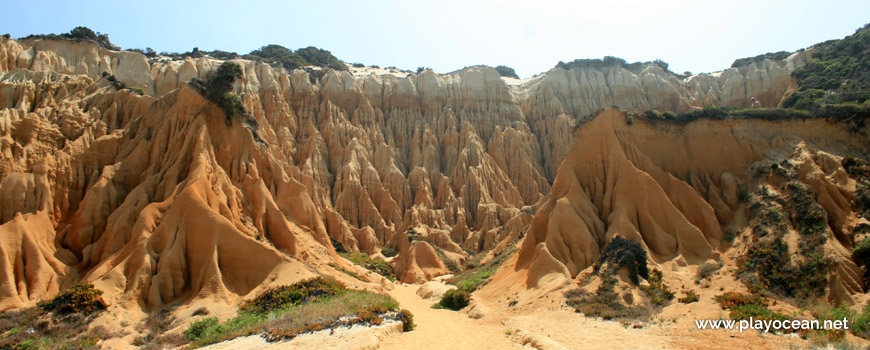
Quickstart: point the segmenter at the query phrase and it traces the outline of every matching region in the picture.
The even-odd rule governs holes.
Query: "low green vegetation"
[[[768,291],[784,297],[792,297],[802,301],[825,294],[827,283],[829,260],[818,254],[806,257],[797,263],[793,262],[787,243],[778,238],[771,240],[763,240],[754,242],[750,245],[744,264],[740,266],[738,272],[750,290],[757,293],[764,293]],[[750,273],[756,273],[757,279],[751,277]]]
[[[464,290],[456,289],[451,289],[444,293],[444,294],[439,302],[432,306],[432,308],[439,309],[448,309],[452,310],[457,311],[469,305],[470,299],[470,293]]]
[[[141,349],[150,350],[150,349],[177,348],[188,343],[186,336],[182,334],[168,333],[168,331],[176,326],[177,320],[171,315],[179,305],[175,304],[163,308],[148,315],[143,323],[137,326],[137,330],[144,335],[135,338],[133,344]],[[206,309],[202,308],[194,311],[193,316],[205,315],[209,314]]]
[[[792,54],[786,51],[780,51],[778,52],[766,53],[752,57],[737,59],[732,63],[731,68],[737,68],[750,65],[750,64],[755,63],[761,62],[767,59],[777,61],[785,60],[787,58]]]
[[[757,295],[732,292],[727,292],[721,295],[715,296],[714,300],[725,310],[730,310],[729,318],[733,320],[747,320],[751,318],[755,320],[778,320],[803,319],[804,317],[784,315],[769,309],[772,301]],[[857,313],[844,306],[833,307],[826,304],[813,306],[811,312],[814,318],[824,325],[824,320],[837,321],[844,319],[848,320],[849,330],[857,336],[866,339],[870,336],[870,306],[866,306],[862,313]],[[845,330],[820,329],[816,330],[797,330],[780,328],[775,330],[783,332],[798,332],[802,338],[820,339],[823,343],[834,342],[842,342],[845,338]]]
[[[106,305],[101,296],[103,292],[95,288],[93,284],[83,283],[74,286],[50,301],[38,303],[38,307],[47,312],[53,312],[62,315],[74,313],[81,313],[85,315],[90,315],[99,311],[105,310]]]
[[[610,67],[618,67],[623,68],[637,74],[647,67],[652,66],[658,67],[672,74],[677,75],[669,70],[669,64],[661,60],[657,60],[650,62],[637,62],[629,63],[621,58],[610,56],[606,56],[602,59],[576,59],[567,63],[562,61],[558,62],[555,68],[568,70],[575,69],[582,69],[586,68],[599,69]]]
[[[697,284],[705,280],[709,280],[712,275],[721,268],[721,264],[714,262],[706,262],[699,265],[696,274],[695,280]]]
[[[488,282],[490,278],[504,262],[518,251],[518,247],[515,241],[514,243],[495,255],[491,260],[484,264],[458,274],[448,280],[448,283],[455,285],[461,290],[471,293],[473,292]]]
[[[403,309],[399,311],[399,316],[403,324],[403,332],[412,331],[416,326],[413,320],[414,318],[413,314],[407,309]]]
[[[827,289],[831,259],[826,256],[824,248],[828,233],[827,215],[823,208],[816,202],[814,194],[807,187],[797,180],[796,170],[792,161],[772,162],[768,172],[786,180],[786,186],[779,192],[769,191],[763,186],[759,187],[749,206],[750,224],[752,228],[752,235],[747,237],[748,248],[739,261],[738,276],[751,292],[762,295],[773,295],[785,298],[793,298],[799,302],[807,302],[825,294]],[[797,237],[788,237],[791,228],[798,232]],[[797,243],[797,249],[791,249],[788,242]]]
[[[865,238],[855,245],[852,251],[853,258],[861,265],[867,265],[870,260],[870,239]]]
[[[347,252],[345,253],[339,253],[339,255],[349,260],[355,264],[377,273],[392,281],[396,280],[395,272],[392,265],[380,259],[373,258],[362,252]]]
[[[798,89],[784,101],[783,106],[787,107],[815,111],[826,105],[851,104],[857,105],[866,103],[870,97],[870,23],[857,30],[854,34],[839,40],[833,40],[815,45],[814,59],[793,72],[793,76],[798,80]]]
[[[566,304],[574,308],[576,312],[582,313],[588,317],[597,317],[607,320],[621,319],[638,320],[643,320],[648,319],[651,314],[651,310],[647,308],[634,306],[626,306],[619,302],[619,295],[615,292],[614,288],[617,282],[616,278],[611,275],[602,275],[600,284],[595,293],[590,293],[581,288],[572,289],[565,293]]]
[[[870,340],[870,304],[866,304],[861,314],[852,314],[852,318],[850,324],[852,333],[861,338]]]
[[[726,107],[708,106],[682,113],[662,112],[655,110],[650,110],[640,113],[628,113],[634,117],[654,122],[665,122],[679,124],[684,124],[701,119],[721,120],[728,118],[739,118],[769,120],[783,120],[817,118],[825,118],[846,123],[850,131],[857,132],[863,125],[863,120],[870,115],[870,103],[865,103],[861,105],[851,104],[825,105],[813,111],[788,108],[748,108],[742,109]]]
[[[334,280],[323,278],[313,278],[291,285],[283,286],[270,289],[264,292],[255,298],[245,302],[240,306],[240,310],[256,313],[266,313],[288,307],[316,301],[319,299],[326,298],[337,295],[345,290],[343,286],[338,282]]]
[[[647,320],[656,309],[674,298],[674,293],[664,284],[662,272],[657,269],[649,270],[646,261],[647,254],[640,244],[616,235],[606,247],[593,266],[593,271],[600,279],[600,284],[594,294],[580,288],[570,290],[564,294],[567,304],[588,317],[599,317],[605,320],[617,319],[638,320]],[[637,306],[625,305],[621,302],[619,294],[614,290],[618,281],[615,275],[623,268],[627,268],[629,272],[629,278],[635,285],[639,285],[639,277],[643,277],[647,283],[638,287],[648,295],[651,306]]]
[[[270,289],[243,304],[238,315],[232,319],[222,322],[213,317],[196,320],[184,333],[194,348],[242,336],[261,334],[269,341],[288,340],[304,333],[339,327],[348,327],[356,324],[379,325],[386,319],[390,319],[413,322],[413,315],[398,311],[398,303],[388,296],[371,292],[345,289],[341,284],[335,281],[318,277],[287,286]]]
[[[855,198],[851,204],[856,213],[866,218],[870,218],[870,164],[865,160],[847,156],[840,162],[847,172],[856,182]]]
[[[640,289],[646,293],[649,297],[650,303],[657,306],[663,305],[674,298],[674,293],[663,283],[663,275],[661,271],[657,269],[653,269],[649,274],[646,285],[641,285]]]
[[[49,301],[39,303],[37,307],[26,308],[14,311],[7,311],[0,314],[0,349],[96,349],[99,341],[118,336],[108,332],[105,328],[98,326],[90,326],[91,321],[102,313],[106,306],[101,297],[102,291],[89,284],[79,284],[65,291],[59,296]]]
[[[722,309],[730,311],[729,318],[733,320],[749,320],[750,316],[754,320],[778,320],[782,321],[788,319],[788,317],[768,309],[770,302],[766,299],[756,295],[731,292],[728,292],[714,297],[714,301],[718,302]]]
[[[687,304],[699,301],[699,297],[700,298],[698,294],[692,290],[684,290],[683,293],[685,295],[677,300],[681,303]]]
[[[391,258],[389,257],[394,257],[398,254],[396,250],[392,248],[388,247],[385,247],[381,249],[381,253],[384,257]]]
[[[361,276],[354,272],[350,271],[347,270],[336,264],[330,262],[329,266],[332,267],[338,271],[339,271],[346,274],[359,280],[365,281]]]

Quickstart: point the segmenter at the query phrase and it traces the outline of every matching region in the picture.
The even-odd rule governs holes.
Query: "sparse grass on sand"
[[[291,339],[303,333],[342,326],[350,326],[356,324],[380,325],[386,313],[398,309],[398,303],[389,296],[365,291],[347,290],[342,287],[337,293],[272,307],[268,312],[255,308],[241,311],[236,317],[222,323],[216,318],[207,318],[194,322],[185,333],[194,348],[244,336],[262,334],[269,341]],[[395,318],[400,319],[401,315],[395,313]]]

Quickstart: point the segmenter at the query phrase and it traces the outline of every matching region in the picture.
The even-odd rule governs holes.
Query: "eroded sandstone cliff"
[[[582,238],[541,232],[546,220],[537,215],[520,256],[521,265],[534,265],[542,254],[550,254],[569,277],[590,263],[611,228],[659,238],[647,244],[658,262],[681,256],[692,262],[710,257],[721,244],[721,227],[737,208],[732,198],[741,175],[732,173],[762,155],[754,150],[737,159],[724,147],[720,155],[731,158],[684,163],[673,159],[672,147],[614,150],[622,140],[613,130],[572,143],[571,130],[578,120],[603,107],[681,111],[710,104],[744,106],[750,95],[775,106],[794,85],[789,72],[806,61],[807,53],[797,53],[785,61],[764,61],[737,69],[682,78],[652,65],[637,73],[620,67],[555,69],[526,81],[505,80],[491,67],[471,67],[447,74],[424,73],[402,77],[330,71],[318,79],[301,70],[287,72],[256,61],[237,60],[245,73],[235,86],[252,120],[225,125],[222,111],[186,85],[193,78],[205,78],[222,62],[208,58],[174,60],[106,50],[87,42],[0,39],[0,230],[15,233],[3,235],[0,309],[30,304],[79,279],[95,282],[114,301],[153,307],[197,297],[235,301],[276,280],[297,280],[344,262],[336,256],[329,239],[374,255],[387,246],[399,249],[398,274],[406,282],[418,282],[447,272],[435,249],[460,259],[518,238],[527,227],[533,207],[564,208],[551,201],[570,192],[588,192],[572,225],[588,228]],[[568,155],[580,152],[594,158],[595,168],[576,163],[578,185],[565,185],[556,172]],[[544,240],[565,245],[534,255],[528,251]],[[104,73],[146,94],[112,88]],[[631,193],[649,190],[668,194],[638,199]],[[422,239],[411,242],[407,234],[413,227]],[[554,195],[542,202],[555,180]],[[695,174],[698,184],[683,180]],[[617,197],[613,181],[621,180]]]
[[[555,179],[552,190],[535,215],[516,258],[495,277],[488,293],[505,294],[505,290],[517,291],[526,288],[558,288],[595,263],[607,243],[617,235],[641,243],[652,262],[667,274],[689,265],[696,265],[713,260],[744,268],[748,250],[756,249],[756,243],[776,237],[788,243],[792,263],[798,264],[810,258],[830,259],[828,286],[820,292],[837,302],[850,302],[853,295],[863,293],[862,271],[853,261],[851,251],[861,227],[868,222],[861,212],[855,210],[856,178],[850,176],[842,164],[844,157],[867,158],[866,131],[851,130],[843,124],[821,119],[766,120],[743,118],[719,120],[701,119],[684,124],[638,119],[629,123],[625,112],[609,108],[578,129]],[[806,201],[805,206],[818,204],[819,228],[806,229],[797,200]],[[760,217],[774,212],[777,227],[769,232]]]

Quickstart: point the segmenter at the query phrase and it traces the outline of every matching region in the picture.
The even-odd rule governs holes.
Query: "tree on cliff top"
[[[496,71],[500,74],[499,75],[503,77],[507,77],[519,79],[519,78],[514,69],[503,65],[498,65],[500,66],[495,67]]]
[[[248,56],[254,56],[274,61],[280,64],[288,70],[310,65],[339,70],[345,70],[346,68],[342,62],[328,51],[311,46],[293,51],[285,47],[278,45],[273,44],[264,46],[257,50],[252,51]]]
[[[80,41],[83,40],[89,40],[97,43],[106,49],[115,50],[120,50],[120,47],[114,45],[110,42],[108,34],[104,34],[94,31],[87,27],[79,26],[73,29],[69,32],[58,35],[54,34],[40,35],[29,35],[23,39],[30,39],[34,38],[43,39],[64,39]]]

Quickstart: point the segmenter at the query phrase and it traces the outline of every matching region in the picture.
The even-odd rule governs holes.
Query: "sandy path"
[[[475,320],[468,318],[467,314],[449,310],[438,310],[430,308],[433,302],[422,299],[415,292],[421,285],[398,285],[388,293],[400,303],[400,307],[410,310],[414,316],[414,321],[417,326],[413,331],[388,336],[381,345],[380,349],[518,349],[522,347],[512,342],[505,333],[507,327],[496,321],[489,321],[485,319]]]

